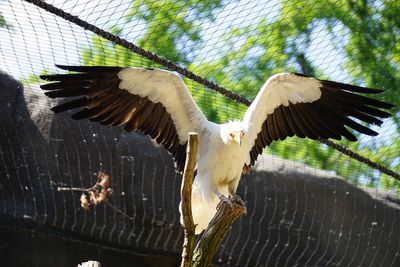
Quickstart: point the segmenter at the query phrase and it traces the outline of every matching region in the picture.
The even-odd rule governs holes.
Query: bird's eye
[[[240,135],[240,137],[243,137],[244,136],[244,132],[241,132]]]
[[[230,137],[233,138],[236,136],[232,133],[230,133]]]

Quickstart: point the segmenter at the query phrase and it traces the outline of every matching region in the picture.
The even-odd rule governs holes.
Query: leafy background
[[[269,76],[275,73],[292,71],[301,72],[321,78],[334,80],[388,90],[383,94],[376,97],[400,106],[400,63],[400,1],[378,1],[356,0],[349,1],[327,0],[236,1],[204,0],[181,1],[167,0],[160,1],[146,0],[141,1],[97,1],[95,5],[88,1],[54,1],[53,3],[91,23],[129,40],[141,47],[168,59],[247,98],[252,99]],[[399,182],[316,141],[290,138],[282,142],[276,142],[266,149],[266,153],[270,153],[335,173],[360,186],[385,189],[400,195],[400,186]],[[77,54],[75,61],[55,55],[42,55],[41,69],[24,78],[26,82],[38,82],[37,75],[41,72],[54,72],[53,64],[117,65],[124,66],[162,67],[100,37],[87,33],[81,35],[72,30],[71,34],[76,42],[74,47],[63,47],[65,54]],[[400,113],[397,107],[393,112],[393,118],[386,120],[382,128],[377,129],[381,134],[377,137],[359,136],[360,141],[353,143],[342,140],[341,144],[400,173]],[[240,117],[246,109],[244,105],[236,103],[190,80],[186,81],[197,103],[210,120],[221,122]],[[0,14],[0,26],[12,33],[14,26]],[[64,28],[57,24],[56,32],[65,32]],[[34,24],[33,17],[30,22]]]

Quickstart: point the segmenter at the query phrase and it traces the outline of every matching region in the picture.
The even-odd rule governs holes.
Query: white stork
[[[361,122],[377,125],[382,125],[381,119],[391,115],[381,109],[391,109],[393,105],[359,94],[377,94],[383,90],[371,89],[325,80],[320,80],[300,74],[283,73],[274,75],[267,80],[241,120],[218,124],[208,121],[194,101],[183,80],[175,73],[160,69],[72,66],[57,66],[64,70],[78,72],[73,74],[42,75],[42,79],[53,82],[41,86],[47,96],[52,98],[81,96],[52,108],[56,113],[78,108],[84,108],[72,115],[73,119],[88,119],[102,124],[123,125],[126,132],[137,131],[149,135],[173,155],[176,171],[182,172],[185,161],[188,132],[197,132],[199,136],[199,149],[197,157],[197,174],[194,181],[192,194],[192,207],[196,233],[200,233],[208,224],[214,215],[220,199],[227,201],[235,195],[242,172],[247,170],[253,165],[265,146],[276,140],[283,140],[289,136],[307,137],[312,139],[329,138],[340,140],[342,136],[352,141],[357,139],[347,128],[351,128],[361,133],[373,136],[378,134],[360,123]]]

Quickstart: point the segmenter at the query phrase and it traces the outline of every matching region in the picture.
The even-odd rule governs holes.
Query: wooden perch
[[[234,221],[242,215],[246,213],[246,208],[241,200],[235,201],[231,204],[227,202],[221,202],[218,206],[216,214],[209,224],[195,248],[195,226],[193,221],[191,205],[191,197],[193,178],[197,152],[198,138],[196,133],[189,133],[187,154],[181,190],[181,209],[183,219],[184,235],[184,241],[182,255],[181,267],[208,267],[226,233]]]
[[[207,267],[213,258],[220,244],[233,222],[237,219],[242,215],[246,213],[246,207],[238,201],[231,204],[225,202],[221,202],[218,206],[217,211],[215,215],[202,235],[196,247],[193,258],[194,266],[197,267]]]
[[[192,261],[195,243],[195,226],[193,220],[191,205],[192,187],[195,166],[196,164],[196,159],[198,143],[198,138],[197,133],[190,132],[188,139],[187,154],[183,176],[183,179],[181,189],[181,205],[183,221],[184,233],[184,241],[182,255],[181,267],[190,267],[194,265]]]

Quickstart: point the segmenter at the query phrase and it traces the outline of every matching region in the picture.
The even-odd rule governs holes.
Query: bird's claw
[[[233,203],[231,198],[227,197],[222,194],[218,196],[220,200],[220,201],[217,206],[217,210],[221,205],[226,204],[231,208],[233,207]]]
[[[234,195],[231,199],[232,202],[237,204],[243,207],[245,207],[246,206],[244,201],[243,201],[239,195]]]
[[[228,208],[233,208],[233,205],[236,204],[242,207],[244,207],[246,206],[244,201],[237,195],[232,196],[234,197],[227,197],[221,194],[222,195],[219,195],[220,202],[219,203],[217,206],[217,210],[220,206],[221,205],[226,204],[230,207]]]

